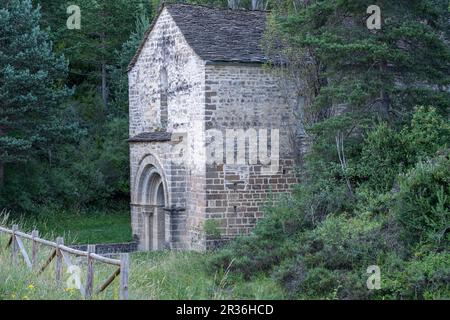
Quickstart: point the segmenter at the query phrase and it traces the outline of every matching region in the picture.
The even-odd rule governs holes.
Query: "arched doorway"
[[[164,190],[164,185],[161,177],[159,173],[153,173],[150,179],[148,192],[149,200],[149,206],[150,212],[148,228],[152,228],[151,233],[150,231],[151,237],[147,240],[150,241],[149,245],[149,249],[156,250],[162,250],[167,248],[168,244],[166,241],[166,211],[164,211],[165,206],[166,202],[166,198]]]
[[[138,177],[136,188],[136,196],[135,201],[139,204],[143,218],[143,233],[140,240],[142,248],[146,250],[162,250],[170,247],[170,217],[164,209],[168,206],[167,188],[161,168],[149,163],[144,163],[138,173]]]

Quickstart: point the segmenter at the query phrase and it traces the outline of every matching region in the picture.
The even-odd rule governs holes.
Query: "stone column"
[[[156,250],[163,250],[165,247],[165,213],[162,207],[159,206],[154,208],[153,223],[153,249]]]
[[[152,206],[146,206],[143,208],[144,224],[143,228],[144,230],[144,235],[143,239],[144,243],[144,246],[143,246],[146,251],[154,250],[154,242],[155,244],[154,237],[154,212],[155,208]]]

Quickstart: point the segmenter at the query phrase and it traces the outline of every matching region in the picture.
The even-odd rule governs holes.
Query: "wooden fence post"
[[[32,265],[28,255],[24,244],[20,236],[18,235],[16,235],[16,241],[20,252],[27,266],[30,270],[32,269]]]
[[[31,236],[32,234],[32,256],[31,261],[33,269],[35,269],[37,265],[37,260],[38,248],[39,244],[38,243],[35,239],[39,237],[39,231],[37,230],[33,230]]]
[[[127,253],[122,253],[120,256],[121,263],[120,268],[120,284],[119,299],[122,300],[128,300],[129,296],[128,291],[129,269],[129,254]]]
[[[86,299],[91,299],[92,297],[94,282],[94,259],[92,259],[91,254],[96,252],[95,251],[95,245],[88,245],[87,250],[88,254],[87,259],[87,273],[86,284],[85,293]]]
[[[55,276],[57,284],[59,285],[61,284],[62,268],[63,267],[62,262],[63,257],[62,256],[61,251],[59,248],[59,246],[64,244],[64,241],[62,237],[58,237],[56,240],[57,247],[56,250],[56,257],[55,272]]]
[[[12,256],[12,260],[14,265],[17,264],[18,260],[18,245],[16,239],[16,232],[17,232],[19,228],[16,224],[12,226],[12,236],[11,240]]]
[[[130,261],[129,254],[120,254],[121,260],[113,259],[95,254],[95,245],[88,245],[87,252],[63,246],[65,241],[62,237],[58,237],[55,242],[48,241],[39,238],[39,233],[36,229],[32,231],[31,236],[27,234],[19,232],[19,225],[13,225],[11,230],[1,227],[0,230],[12,234],[8,241],[7,248],[11,245],[12,251],[12,260],[14,265],[19,264],[19,250],[30,270],[36,270],[38,262],[38,249],[43,245],[53,248],[52,252],[38,272],[39,276],[49,266],[53,259],[55,259],[55,276],[57,285],[61,287],[63,268],[63,262],[65,262],[69,268],[73,266],[69,254],[73,254],[77,256],[87,256],[87,269],[86,288],[80,285],[80,290],[83,296],[87,299],[91,299],[94,293],[93,289],[94,285],[94,266],[95,260],[111,265],[120,266],[114,272],[99,288],[95,293],[102,293],[114,280],[120,273],[120,285],[119,298],[126,301],[129,297],[129,275]],[[31,260],[27,251],[22,239],[32,240],[32,253]]]

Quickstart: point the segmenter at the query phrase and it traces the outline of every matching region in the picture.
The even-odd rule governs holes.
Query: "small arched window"
[[[160,120],[162,128],[166,129],[167,128],[168,116],[168,77],[166,68],[162,68],[160,71]]]

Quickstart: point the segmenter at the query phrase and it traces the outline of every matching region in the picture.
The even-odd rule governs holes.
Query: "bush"
[[[450,261],[450,255],[448,252],[436,253],[432,252],[421,256],[414,256],[410,261],[405,261],[391,255],[382,274],[382,279],[381,290],[375,293],[374,298],[379,299],[450,299],[450,266],[448,262]]]
[[[450,138],[450,124],[447,119],[440,115],[434,107],[417,107],[413,116],[410,126],[406,127],[401,131],[401,135],[404,142],[408,147],[408,151],[407,156],[410,163],[414,164],[431,156],[434,156],[438,150],[449,148]]]
[[[371,265],[379,265],[383,263],[385,252],[395,252],[398,256],[403,255],[402,248],[395,236],[392,232],[396,227],[391,217],[374,217],[367,212],[356,217],[350,217],[343,215],[330,215],[315,229],[304,233],[302,237],[297,238],[297,256],[283,261],[274,271],[275,278],[282,282],[291,294],[292,297],[313,299],[318,298],[363,299],[369,298],[371,293],[366,286],[367,277],[366,272],[367,267]]]
[[[263,272],[269,272],[273,267],[277,265],[285,258],[292,256],[293,252],[293,248],[288,245],[285,241],[278,242],[270,239],[262,239],[254,235],[251,236],[241,237],[232,242],[230,245],[220,251],[212,257],[209,263],[213,269],[229,269],[236,273],[243,275],[246,280],[257,274]]]
[[[413,245],[419,242],[430,242],[438,247],[447,248],[450,244],[450,161],[448,156],[440,156],[435,159],[420,163],[406,174],[400,176],[400,189],[396,197],[396,201],[393,210],[403,228],[402,233],[407,244]]]
[[[338,161],[334,136],[346,119],[331,120],[318,127],[322,135],[316,136],[315,144],[303,165],[301,181],[290,197],[267,210],[266,217],[259,222],[251,235],[239,238],[212,258],[213,267],[224,269],[231,265],[231,270],[247,279],[263,272],[282,284],[291,298],[310,299],[381,299],[450,297],[447,293],[448,269],[443,265],[441,253],[449,247],[450,223],[449,219],[450,167],[449,158],[443,152],[450,138],[448,125],[434,108],[417,108],[410,125],[398,131],[383,122],[366,134],[363,143],[350,134],[345,143],[347,167],[343,169]],[[370,265],[378,265],[382,273],[382,290],[369,290],[365,284],[369,276],[366,272]],[[406,279],[402,273],[405,269],[409,272]]]
[[[216,220],[212,219],[205,220],[203,228],[206,235],[210,237],[216,238],[220,238],[221,234],[220,229],[220,222]]]
[[[231,269],[249,278],[256,273],[269,271],[283,260],[294,255],[297,250],[297,239],[300,231],[311,230],[320,223],[333,208],[342,207],[343,198],[345,193],[340,187],[334,190],[327,188],[324,181],[319,181],[311,187],[301,184],[295,189],[292,197],[282,199],[274,206],[266,208],[266,215],[257,225],[251,235],[238,238],[221,251],[216,254],[211,261],[213,268],[228,268],[231,264]]]
[[[357,172],[358,180],[362,182],[361,184],[369,189],[378,193],[382,193],[391,190],[396,177],[403,169],[407,165],[405,162],[407,148],[400,135],[390,128],[384,122],[372,131],[369,132],[364,142],[361,158],[357,165]]]
[[[355,175],[361,186],[365,187],[377,193],[381,193],[389,191],[394,187],[397,175],[412,167],[419,161],[436,155],[436,152],[441,149],[445,149],[450,141],[450,126],[446,120],[437,112],[435,108],[417,107],[413,116],[410,125],[404,127],[401,131],[397,132],[386,123],[381,123],[367,134],[363,144],[361,155],[356,164]]]

